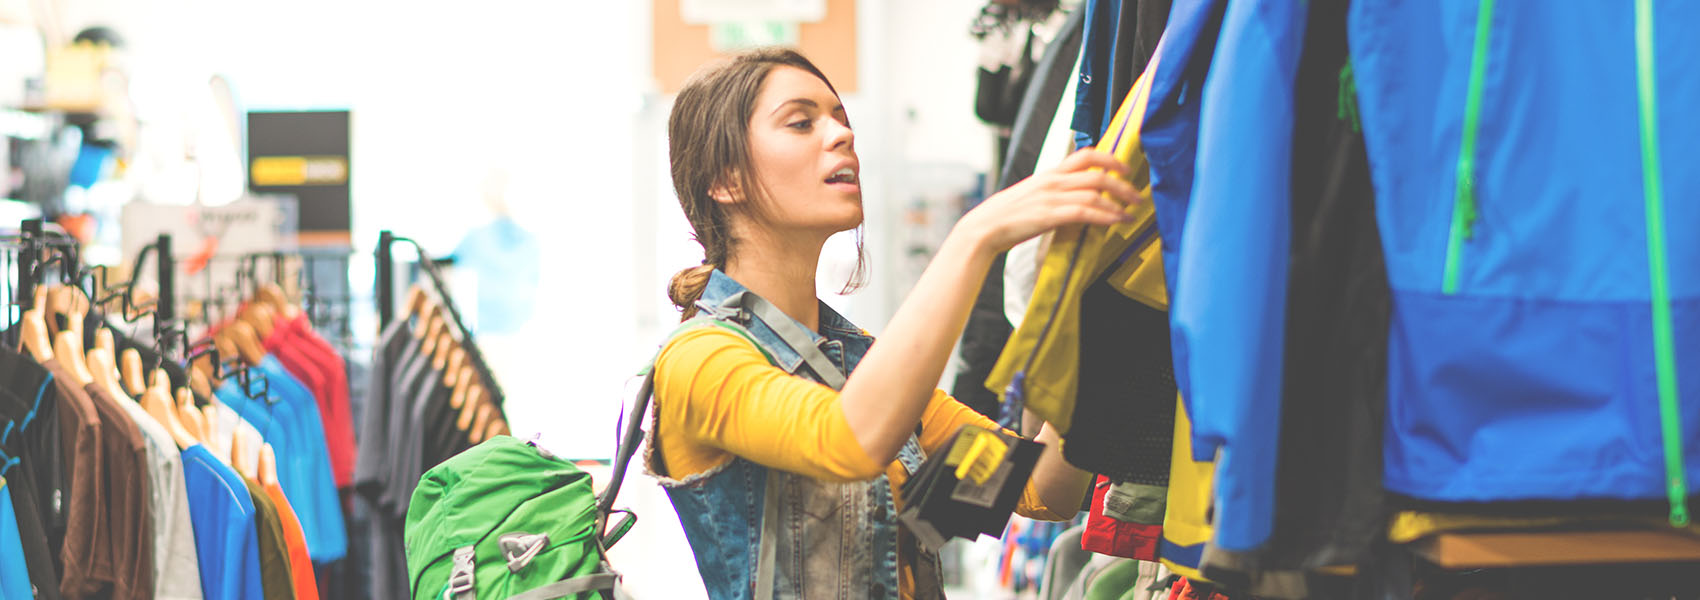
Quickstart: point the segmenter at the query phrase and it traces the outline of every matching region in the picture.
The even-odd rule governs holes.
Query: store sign
[[[717,52],[732,52],[764,46],[775,46],[796,47],[798,43],[798,26],[795,22],[772,21],[742,22],[718,23],[710,26],[710,47]]]
[[[824,20],[827,12],[827,0],[680,0],[680,14],[684,23],[695,25],[727,23],[745,23],[774,21],[794,23],[812,23]]]
[[[277,194],[294,196],[298,202],[300,239],[346,244],[351,231],[351,208],[350,113],[346,111],[306,111],[302,112],[248,112],[247,127],[250,189],[257,194]]]
[[[301,156],[262,157],[254,159],[251,167],[250,181],[256,186],[342,185],[348,182],[348,165],[346,157],[332,156],[305,157]]]
[[[124,204],[120,218],[121,230],[127,233],[122,240],[123,254],[127,261],[133,259],[143,246],[155,242],[159,233],[173,236],[173,254],[186,259],[201,255],[237,255],[260,252],[270,252],[288,249],[294,241],[295,202],[291,199],[250,197],[223,206],[165,205],[136,201]],[[146,232],[146,235],[129,235],[129,232]]]

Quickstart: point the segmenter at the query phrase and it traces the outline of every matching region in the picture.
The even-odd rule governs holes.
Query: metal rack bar
[[[448,286],[437,265],[419,243],[409,238],[394,235],[389,230],[381,231],[377,252],[378,262],[380,319],[386,324],[394,318],[393,296],[386,299],[383,294],[392,288],[384,284],[384,278],[389,277],[393,283],[393,245],[398,242],[406,242],[414,248],[418,256],[418,263],[430,282],[441,306],[447,313],[462,342],[461,347],[485,381],[486,389],[497,407],[503,407],[506,397],[494,378],[494,374],[475,342],[472,334],[448,291]],[[389,318],[385,320],[384,311],[389,311]],[[383,260],[386,256],[392,260]]]

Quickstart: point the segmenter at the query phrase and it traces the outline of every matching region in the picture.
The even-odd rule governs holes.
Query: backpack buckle
[[[443,594],[443,600],[473,600],[475,596],[474,592],[474,548],[470,546],[455,549],[453,557],[453,568],[449,578],[448,585]]]
[[[548,535],[543,533],[535,534],[518,532],[501,535],[499,539],[499,544],[511,573],[517,574],[533,560],[549,543]]]

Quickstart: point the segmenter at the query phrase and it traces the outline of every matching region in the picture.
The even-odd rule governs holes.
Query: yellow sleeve
[[[835,390],[789,373],[770,364],[753,343],[737,334],[719,327],[705,326],[678,333],[662,350],[656,361],[655,399],[659,422],[657,436],[668,476],[677,479],[708,470],[738,456],[772,467],[827,481],[858,481],[877,477],[885,468],[869,457],[851,432]]]
[[[952,439],[958,428],[964,425],[973,425],[991,430],[1008,432],[991,419],[973,410],[940,390],[936,392],[923,415],[920,442],[926,453],[930,456],[943,449]],[[1064,514],[1045,506],[1030,481],[1024,489],[1015,513],[1029,518],[1046,521],[1063,521],[1073,518],[1078,511],[1072,506]]]

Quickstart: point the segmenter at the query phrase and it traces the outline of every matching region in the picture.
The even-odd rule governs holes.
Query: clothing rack
[[[432,290],[461,341],[468,359],[485,380],[486,390],[497,407],[503,407],[505,397],[485,359],[475,343],[472,332],[466,325],[461,313],[454,303],[445,279],[436,263],[419,243],[409,238],[394,235],[390,230],[381,230],[375,254],[376,268],[376,295],[381,328],[386,327],[396,318],[394,293],[395,277],[394,245],[399,242],[410,244],[417,253],[419,269],[424,272]]]
[[[253,398],[264,397],[268,388],[263,374],[232,362],[236,357],[221,357],[209,341],[198,348],[191,342],[184,323],[177,319],[177,297],[174,287],[176,263],[172,255],[172,235],[163,234],[140,250],[132,265],[129,280],[111,285],[105,278],[106,266],[85,267],[81,263],[76,240],[62,234],[52,235],[39,218],[23,221],[15,246],[5,248],[7,258],[16,263],[16,283],[6,288],[9,310],[7,324],[15,323],[12,317],[33,308],[35,287],[47,282],[43,272],[51,265],[57,265],[61,282],[82,288],[93,309],[117,300],[123,302],[118,312],[124,321],[132,323],[151,316],[152,348],[160,358],[186,363],[206,354],[212,356],[214,376],[233,375],[246,394]],[[150,255],[155,259],[155,277],[160,289],[154,301],[137,305],[134,288]],[[17,331],[8,329],[6,343],[17,346]]]
[[[316,330],[335,346],[347,353],[353,350],[353,294],[346,284],[339,286],[319,286],[318,273],[322,268],[327,272],[347,274],[352,257],[347,251],[298,249],[289,251],[278,250],[209,257],[199,272],[190,274],[197,282],[190,285],[186,300],[200,303],[199,319],[209,320],[209,306],[219,305],[221,314],[225,303],[232,295],[250,297],[263,281],[269,281],[284,289],[299,292],[301,307]],[[226,268],[234,269],[235,281],[222,287],[215,282],[214,274]],[[261,263],[271,263],[269,277],[261,278]],[[299,261],[299,268],[290,276],[290,261]]]

